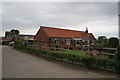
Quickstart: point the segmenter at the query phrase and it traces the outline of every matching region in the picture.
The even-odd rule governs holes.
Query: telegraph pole
[[[120,73],[120,2],[118,2],[118,19],[119,27],[118,25],[119,28],[118,33],[119,45],[117,49],[116,60],[116,64],[117,62],[116,67],[116,71],[119,75]]]
[[[119,45],[120,47],[120,14],[119,14],[118,18],[119,16],[118,22],[119,20],[118,24],[119,22],[119,27],[118,25],[119,28],[118,33]]]

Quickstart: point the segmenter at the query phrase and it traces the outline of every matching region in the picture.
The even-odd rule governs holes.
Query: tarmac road
[[[16,50],[8,46],[2,46],[2,56],[3,56],[2,58],[3,62],[2,69],[3,73],[2,71],[2,77],[5,78],[115,78],[118,76],[111,74],[113,73],[103,73],[96,71],[90,71],[86,69],[84,69],[79,66],[77,66],[61,62],[57,61],[55,61],[43,58],[44,57],[39,58],[29,54]]]

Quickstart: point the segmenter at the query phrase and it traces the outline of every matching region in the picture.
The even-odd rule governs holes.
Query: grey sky
[[[4,35],[4,33],[6,30],[15,29],[19,29],[22,35],[23,34],[36,34],[36,33],[38,30],[40,25],[54,26],[55,27],[59,28],[72,29],[76,30],[85,31],[85,28],[88,27],[89,32],[93,33],[95,36],[96,37],[102,35],[104,35],[108,37],[118,36],[118,3],[116,2],[6,2],[2,3],[2,31],[3,29],[2,35]]]

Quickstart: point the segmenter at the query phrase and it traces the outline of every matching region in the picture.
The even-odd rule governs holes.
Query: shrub
[[[116,60],[116,64],[117,62],[116,67],[116,71],[119,75],[120,73],[120,46],[119,46],[117,51]]]
[[[2,41],[2,45],[8,45],[10,41]]]
[[[119,46],[119,42],[118,38],[114,37],[110,37],[112,38],[109,38],[108,43],[108,47],[113,48],[117,48]]]

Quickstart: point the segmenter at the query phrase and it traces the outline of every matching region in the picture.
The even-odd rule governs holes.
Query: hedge
[[[83,65],[84,67],[91,68],[100,69],[104,70],[115,71],[116,65],[116,61],[113,59],[109,59],[97,58],[89,56],[83,56],[85,57],[81,56],[80,56],[72,54],[68,54],[57,52],[52,52],[39,49],[31,47],[24,46],[20,45],[15,45],[14,48],[24,51],[37,56],[44,56],[52,58],[57,60],[70,62],[76,64]]]
[[[10,44],[8,43],[12,41],[3,41],[2,40],[2,45],[7,45]]]
[[[120,73],[120,47],[119,45],[116,57],[116,64],[117,62],[116,67],[116,71],[119,75]]]

